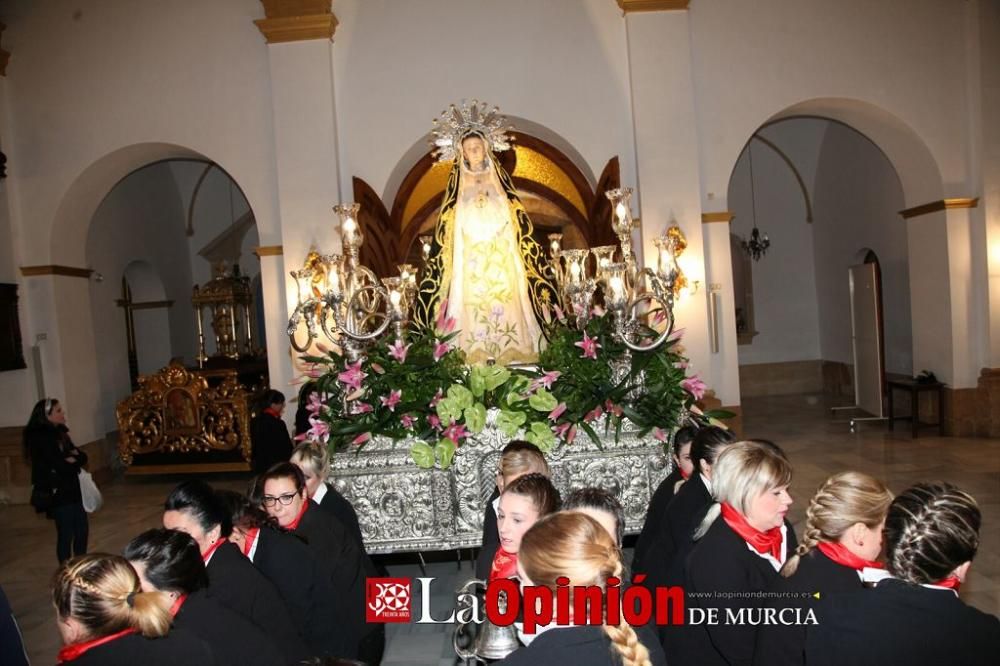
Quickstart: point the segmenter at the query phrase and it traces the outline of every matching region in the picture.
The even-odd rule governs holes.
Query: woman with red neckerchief
[[[180,483],[170,494],[164,504],[163,527],[188,533],[197,543],[204,562],[209,581],[208,596],[247,619],[279,646],[289,662],[306,658],[308,654],[299,629],[293,621],[280,595],[273,585],[243,554],[239,548],[228,540],[232,527],[229,515],[224,505],[210,486],[202,480],[191,480]]]
[[[55,575],[53,586],[53,601],[56,611],[58,626],[64,645],[58,656],[58,663],[76,666],[131,666],[135,664],[146,666],[213,666],[215,662],[207,645],[194,635],[181,630],[171,630],[170,600],[163,593],[143,591],[136,573],[126,560],[119,556],[96,553],[71,559],[62,565]]]
[[[727,445],[719,455],[712,469],[712,492],[714,501],[693,535],[696,543],[685,561],[685,586],[688,607],[718,613],[718,624],[706,623],[675,627],[664,644],[669,663],[696,664],[700,666],[749,665],[753,657],[757,628],[750,620],[734,621],[729,619],[762,607],[759,593],[769,588],[778,577],[778,572],[795,549],[794,532],[784,518],[793,500],[787,492],[793,470],[783,452],[773,443],[761,441],[740,441]]]
[[[277,464],[255,480],[250,494],[252,503],[264,509],[283,529],[302,538],[324,568],[334,589],[337,606],[336,612],[339,619],[336,630],[349,640],[340,656],[359,659],[374,666],[380,663],[385,645],[384,623],[366,623],[365,577],[377,577],[376,570],[347,529],[330,513],[321,509],[308,495],[303,473],[296,465],[286,462]]]
[[[884,484],[871,476],[858,472],[850,471],[833,475],[824,482],[810,501],[802,543],[780,571],[781,576],[769,590],[782,596],[768,599],[762,605],[793,619],[797,610],[802,619],[810,609],[814,614],[821,598],[828,595],[860,589],[887,576],[883,565],[876,561],[881,551],[885,517],[893,497]],[[754,656],[754,664],[760,666],[800,666],[805,663],[806,624],[779,624],[760,626]]]
[[[187,630],[202,639],[210,648],[218,666],[272,666],[288,663],[277,645],[265,634],[258,631],[252,623],[207,595],[208,578],[198,545],[190,535],[177,531],[160,528],[148,530],[130,541],[123,554],[138,574],[143,590],[147,592],[161,592],[170,597],[174,628]]]
[[[293,449],[287,426],[282,418],[286,403],[285,395],[278,390],[267,389],[260,400],[261,410],[251,421],[250,430],[252,449],[252,466],[254,473],[261,474],[277,463],[288,461]]]
[[[966,579],[980,543],[981,512],[974,498],[949,483],[920,483],[894,498],[885,521],[886,567],[891,577],[878,582],[874,589],[831,596],[822,600],[816,613],[823,618],[819,625],[807,627],[806,662],[811,666],[867,666],[895,664],[910,666],[993,666],[1000,655],[1000,619],[967,605],[959,598],[959,587]]]

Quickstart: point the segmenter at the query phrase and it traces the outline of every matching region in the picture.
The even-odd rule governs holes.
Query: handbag
[[[85,470],[81,469],[78,476],[81,493],[82,504],[86,512],[92,513],[100,509],[103,504],[103,498],[101,493],[89,472]]]

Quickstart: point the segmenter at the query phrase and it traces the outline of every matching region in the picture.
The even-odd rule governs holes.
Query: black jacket
[[[678,553],[686,554],[694,546],[693,534],[705,512],[714,500],[699,475],[695,474],[683,484],[667,507],[658,529],[651,535],[650,542],[640,564],[642,568],[633,567],[633,573],[647,573],[647,578],[644,584],[650,587],[681,584],[683,579],[671,578],[671,571],[683,571],[683,561],[678,562],[673,566]]]
[[[295,625],[300,627],[310,655],[338,656],[343,645],[347,642],[337,629],[337,599],[325,566],[319,563],[314,553],[303,540],[291,534],[264,526],[258,533],[253,565],[272,582],[282,597]]]
[[[779,577],[773,583],[769,591],[783,596],[762,600],[761,606],[779,611],[783,609],[799,609],[802,622],[808,610],[812,610],[819,622],[824,621],[817,613],[820,602],[826,596],[865,589],[857,571],[834,562],[817,549],[813,549],[800,559],[796,572],[789,578]],[[805,663],[804,650],[808,625],[800,624],[771,624],[759,626],[753,661],[754,666],[800,666]],[[812,595],[819,593],[819,599]]]
[[[370,561],[341,523],[328,512],[322,510],[310,499],[309,508],[305,510],[293,534],[302,538],[312,550],[318,561],[325,569],[334,589],[337,614],[339,619],[338,626],[343,628],[343,635],[355,640],[347,647],[340,657],[356,658],[361,639],[368,634],[384,630],[384,624],[366,624],[365,595],[366,576],[376,577],[376,571]]]
[[[482,546],[477,557],[475,573],[477,579],[488,580],[495,554],[500,545],[498,529],[497,515],[492,503],[500,496],[499,490],[495,488],[493,493],[490,497],[484,510]]]
[[[683,478],[680,473],[679,469],[675,468],[658,486],[651,499],[644,524],[635,545],[632,563],[632,573],[645,572],[644,559],[657,534],[664,529],[667,507],[675,495],[675,487]]]
[[[703,537],[695,543],[685,562],[686,609],[690,619],[692,609],[718,609],[718,624],[690,624],[670,628],[664,643],[670,663],[706,666],[751,666],[758,627],[745,620],[729,621],[729,613],[738,614],[741,610],[761,608],[761,598],[732,596],[731,593],[751,593],[767,591],[777,581],[779,574],[770,562],[750,551],[745,541],[729,527],[720,515],[714,522]],[[794,530],[786,523],[786,553],[790,555],[795,547]]]
[[[135,633],[127,635],[91,648],[77,658],[70,661],[60,662],[74,666],[173,666],[215,666],[216,664],[209,647],[198,637],[181,629],[177,629],[160,638],[149,639]]]
[[[951,590],[930,589],[895,579],[882,580],[874,589],[835,595],[822,599],[819,606],[823,620],[819,625],[807,627],[806,652],[808,666],[881,666],[900,664],[908,666],[994,666],[1000,656],[1000,619],[964,604]]]
[[[204,590],[199,590],[187,596],[174,618],[173,629],[185,630],[203,640],[211,651],[216,664],[220,666],[271,666],[286,663],[286,659],[279,648],[271,639],[248,620],[208,596]]]
[[[265,411],[252,418],[250,429],[252,448],[252,464],[253,470],[257,475],[265,472],[276,463],[289,461],[293,448],[286,424],[283,420]]]
[[[78,474],[87,461],[87,455],[73,444],[65,426],[44,424],[26,429],[24,434],[32,465],[32,485],[38,487],[51,487],[56,490],[53,501],[53,507],[82,503]],[[66,457],[76,457],[75,462],[67,462]]]
[[[327,491],[319,504],[321,508],[330,513],[343,525],[355,540],[360,549],[364,552],[364,543],[356,511],[350,502],[334,489],[331,484],[326,484]]]
[[[302,659],[308,654],[300,634],[279,594],[271,582],[246,558],[235,544],[227,542],[218,548],[212,556],[206,568],[209,580],[208,596],[246,618],[280,647],[289,662]]]
[[[621,660],[617,652],[603,628],[594,626],[575,626],[549,630],[539,635],[527,646],[517,649],[506,658],[497,663],[510,666],[555,665],[570,664],[574,666],[620,666]],[[657,666],[665,666],[667,662],[662,650],[652,633],[640,627],[637,631],[641,643],[648,649],[651,663]]]

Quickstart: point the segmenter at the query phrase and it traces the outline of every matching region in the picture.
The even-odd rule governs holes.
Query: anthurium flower
[[[388,408],[390,412],[394,412],[395,407],[401,400],[401,390],[391,390],[389,395],[380,398],[382,405]]]
[[[583,336],[583,340],[573,344],[582,349],[581,358],[597,359],[597,351],[601,346],[596,338],[590,338],[584,330]]]
[[[345,364],[345,370],[337,375],[338,381],[344,384],[346,389],[355,390],[360,389],[363,381],[368,375],[361,370],[362,361],[359,360],[352,364]]]
[[[401,364],[405,363],[408,351],[412,344],[405,344],[404,346],[402,339],[397,339],[393,344],[389,346],[389,355]]]

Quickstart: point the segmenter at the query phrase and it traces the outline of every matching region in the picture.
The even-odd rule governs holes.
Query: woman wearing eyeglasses
[[[303,538],[321,563],[325,564],[339,602],[337,611],[342,620],[343,634],[359,639],[343,657],[360,659],[372,665],[380,663],[384,647],[384,624],[366,624],[365,599],[365,576],[376,576],[374,568],[345,527],[330,513],[322,510],[309,497],[302,471],[292,463],[279,463],[257,478],[251,491],[251,502],[258,504],[286,530]]]
[[[188,533],[199,546],[209,581],[208,596],[248,619],[279,646],[290,664],[304,659],[308,654],[299,630],[292,620],[280,595],[271,582],[245,557],[237,546],[228,540],[232,527],[228,512],[211,487],[200,479],[180,483],[168,497],[164,506],[163,527]]]
[[[87,551],[89,527],[87,515],[83,507],[78,474],[87,461],[87,455],[76,446],[69,437],[65,413],[59,400],[48,398],[36,402],[23,433],[24,457],[31,463],[33,488],[32,503],[37,511],[46,513],[47,517],[54,519],[57,531],[57,557],[61,564],[74,555],[84,555]]]

